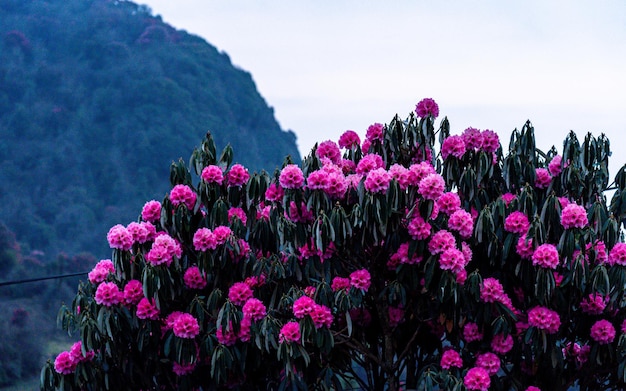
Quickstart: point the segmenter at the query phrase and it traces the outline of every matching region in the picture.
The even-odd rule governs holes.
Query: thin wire
[[[72,277],[84,275],[88,274],[90,272],[80,272],[76,273],[61,275],[43,277],[27,279],[11,281],[0,282],[0,287],[5,286],[15,285],[27,283],[47,280],[67,278]]]

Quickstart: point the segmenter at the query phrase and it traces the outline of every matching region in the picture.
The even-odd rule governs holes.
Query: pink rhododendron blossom
[[[391,178],[390,174],[383,168],[378,168],[368,172],[364,184],[366,190],[372,193],[383,193],[387,191]]]
[[[230,227],[226,226],[218,226],[214,228],[213,233],[215,235],[216,241],[218,245],[222,245],[226,243],[228,239],[232,234],[232,231]]]
[[[478,129],[471,127],[467,127],[463,132],[461,136],[465,144],[467,149],[478,150],[482,148],[483,136],[482,132]]]
[[[495,353],[503,355],[507,354],[512,349],[514,345],[514,341],[512,335],[508,333],[505,337],[504,334],[498,334],[493,337],[491,344],[491,348]]]
[[[189,339],[195,338],[199,334],[200,330],[199,324],[196,318],[192,315],[188,313],[183,313],[178,316],[174,322],[173,327],[173,331],[174,335],[180,338]]]
[[[371,277],[369,272],[365,269],[361,269],[353,272],[350,275],[350,283],[352,287],[366,291],[368,290],[371,282]]]
[[[242,223],[245,226],[247,222],[247,216],[245,212],[242,208],[236,207],[231,207],[228,211],[227,213],[228,221],[232,223],[232,222],[235,217],[239,219]]]
[[[487,352],[479,355],[476,360],[476,365],[483,368],[487,371],[490,376],[495,375],[499,371],[501,363],[500,358],[495,354],[491,352]]]
[[[442,176],[436,173],[428,175],[423,179],[419,182],[418,189],[418,193],[422,195],[425,199],[430,200],[436,201],[443,194],[445,187],[445,182]]]
[[[130,305],[134,305],[138,304],[140,300],[144,297],[143,289],[143,285],[141,281],[135,279],[128,281],[124,288],[123,293],[123,300],[125,304]]]
[[[527,239],[525,235],[522,235],[518,240],[516,247],[516,251],[519,256],[523,259],[530,260],[534,252],[533,239]]]
[[[68,351],[63,351],[56,357],[54,363],[55,371],[60,374],[64,375],[68,375],[74,372],[76,368],[77,362],[74,361]]]
[[[588,221],[587,214],[585,208],[581,206],[574,203],[572,203],[563,208],[561,215],[561,223],[565,229],[577,228],[581,229],[588,225]]]
[[[559,155],[555,155],[552,159],[548,165],[548,168],[549,172],[552,176],[556,176],[560,174],[562,171],[562,157]]]
[[[156,307],[153,302],[144,297],[139,302],[137,305],[137,310],[136,314],[139,319],[146,319],[155,320],[159,318],[160,311]]]
[[[418,117],[424,118],[429,115],[436,119],[439,115],[439,108],[437,103],[431,98],[423,98],[416,106],[415,111]]]
[[[442,253],[439,258],[439,267],[443,270],[447,270],[455,272],[463,269],[466,263],[464,256],[462,252],[456,248],[449,248]]]
[[[462,137],[457,135],[453,135],[446,138],[443,143],[441,149],[441,154],[443,159],[446,159],[450,156],[460,159],[462,158],[466,151],[466,146],[464,141]]]
[[[405,175],[407,175],[406,181],[408,186],[419,186],[419,183],[430,174],[436,174],[436,170],[431,163],[425,161],[420,163],[409,165],[409,172]]]
[[[450,217],[448,221],[448,228],[454,231],[457,231],[462,238],[466,239],[472,236],[474,227],[472,218],[471,214],[466,211],[462,209],[457,209]]]
[[[553,334],[557,332],[560,326],[561,322],[560,318],[558,313],[545,307],[540,306],[536,306],[528,311],[528,322],[529,326],[532,326],[544,331],[549,334]]]
[[[339,162],[339,166],[341,169],[343,174],[347,175],[351,173],[355,173],[356,171],[356,165],[352,160],[346,159],[342,159],[340,163]]]
[[[448,370],[453,367],[459,368],[463,368],[463,362],[461,357],[459,353],[452,349],[448,349],[443,352],[440,362],[441,367]]]
[[[239,164],[234,164],[230,169],[226,175],[227,183],[229,187],[243,186],[247,183],[250,177],[247,169],[243,165]]]
[[[126,251],[132,249],[133,240],[132,235],[127,229],[127,228],[120,224],[117,224],[110,228],[107,234],[107,238],[110,248],[124,250]]]
[[[460,199],[457,193],[447,192],[443,194],[437,200],[437,204],[440,210],[444,213],[449,216],[455,212],[460,209],[461,205]]]
[[[315,152],[316,156],[321,159],[327,158],[331,161],[336,164],[340,161],[341,157],[341,153],[338,145],[334,141],[326,140],[328,141],[321,142],[318,146]]]
[[[384,125],[383,125],[379,123],[375,123],[371,125],[367,129],[366,133],[366,137],[368,141],[372,142],[375,140],[381,141],[382,143],[383,137]]]
[[[170,194],[170,200],[173,206],[177,206],[183,204],[190,210],[194,210],[193,209],[196,203],[197,197],[196,193],[187,185],[178,184],[171,189]]]
[[[442,253],[447,250],[456,247],[456,240],[453,234],[445,230],[441,230],[434,233],[428,245],[428,250],[433,254],[437,254]]]
[[[360,145],[361,141],[358,135],[355,131],[351,130],[346,130],[340,137],[338,141],[339,148],[351,149],[355,147]]]
[[[381,156],[377,154],[367,154],[359,161],[355,169],[357,174],[366,174],[371,171],[380,168],[384,168],[384,162]]]
[[[95,296],[95,300],[97,304],[102,305],[108,307],[119,304],[124,294],[120,291],[118,286],[113,282],[104,282],[97,286]]]
[[[404,317],[405,311],[403,308],[399,307],[395,307],[389,306],[388,311],[389,324],[391,327],[395,327],[402,323],[404,321]]]
[[[429,223],[425,222],[423,218],[419,214],[415,214],[407,226],[407,230],[409,235],[415,240],[425,240],[430,236],[432,227]]]
[[[481,331],[479,329],[477,324],[472,322],[469,322],[464,325],[463,330],[463,338],[466,342],[471,343],[469,342],[479,341],[483,339],[483,335]]]
[[[455,277],[455,281],[458,283],[456,284],[462,285],[464,284],[467,278],[467,272],[465,269],[462,269],[454,271]]]
[[[602,313],[606,307],[609,298],[602,295],[596,292],[590,294],[586,297],[581,300],[580,306],[583,312],[592,315],[598,315]]]
[[[331,289],[335,292],[342,289],[346,290],[350,288],[350,280],[349,278],[339,277],[338,276],[333,278],[331,285]]]
[[[275,183],[271,183],[268,187],[265,193],[265,198],[267,201],[271,201],[278,202],[282,201],[284,195],[284,191],[283,188]]]
[[[615,265],[626,266],[626,243],[616,243],[609,253],[607,263],[610,265]]]
[[[224,178],[223,171],[219,166],[215,165],[208,165],[202,170],[201,175],[201,179],[205,182],[209,184],[216,183],[214,184],[222,185]]]
[[[312,190],[324,190],[328,185],[328,173],[322,170],[317,170],[310,173],[307,178],[307,187]]]
[[[309,315],[313,321],[315,327],[318,328],[325,327],[330,328],[332,324],[333,320],[332,312],[331,312],[330,308],[320,304],[316,304],[313,308]]]
[[[481,367],[473,367],[465,374],[464,378],[463,383],[468,390],[473,391],[487,391],[491,384],[490,376],[487,370]]]
[[[507,232],[521,234],[519,235],[526,234],[530,225],[528,218],[523,212],[515,211],[505,218],[504,228]]]
[[[147,262],[155,266],[164,264],[168,266],[172,263],[175,256],[180,258],[182,254],[182,248],[178,242],[167,234],[163,234],[156,237],[149,252],[144,256]]]
[[[300,319],[307,315],[309,315],[314,308],[316,304],[312,298],[308,296],[302,296],[295,300],[292,307],[294,315],[296,318]]]
[[[154,223],[156,221],[160,219],[161,213],[161,202],[154,200],[152,200],[145,203],[143,207],[141,215],[143,220]]]
[[[287,189],[297,189],[301,188],[304,184],[304,176],[301,169],[297,165],[293,164],[289,164],[284,167],[281,171],[279,178],[279,182],[281,187]]]
[[[616,333],[615,327],[613,325],[610,321],[603,319],[597,321],[593,324],[591,328],[590,333],[591,338],[600,344],[607,344],[612,343],[615,337]]]
[[[349,183],[345,176],[341,173],[333,172],[329,172],[327,176],[327,182],[326,187],[322,190],[332,199],[339,199],[343,198],[349,186]]]
[[[558,266],[559,262],[559,256],[558,251],[555,245],[547,243],[545,243],[536,248],[532,256],[532,261],[534,265],[549,269],[554,269]]]
[[[224,329],[220,326],[217,327],[216,333],[216,337],[219,343],[226,346],[230,346],[234,345],[237,341],[237,336],[234,331],[232,324],[233,323],[229,323],[229,328]]]
[[[499,138],[497,134],[491,130],[482,130],[482,150],[488,153],[495,153],[498,149],[500,147]]]
[[[370,140],[366,138],[362,143],[361,149],[363,153],[368,153],[369,149],[371,146],[371,142]]]
[[[282,326],[279,335],[279,343],[285,343],[297,342],[301,339],[301,335],[299,323],[294,321],[291,321]]]
[[[482,285],[480,289],[480,296],[482,301],[489,303],[500,302],[502,297],[505,295],[503,285],[495,278],[488,277],[484,279]]]
[[[230,301],[232,301],[235,305],[239,305],[241,306],[245,304],[248,299],[252,298],[253,292],[249,285],[244,282],[235,282],[229,289],[228,297]]]
[[[186,287],[190,289],[203,289],[207,284],[206,279],[200,270],[198,266],[190,266],[185,272],[183,278]]]
[[[105,281],[109,274],[115,272],[115,268],[113,263],[110,259],[106,259],[98,262],[94,267],[88,274],[88,278],[91,283],[95,285]]]
[[[509,206],[511,202],[517,198],[517,196],[511,193],[506,193],[501,196],[503,201],[504,201],[506,206]]]
[[[195,233],[193,239],[193,244],[196,251],[202,251],[213,250],[217,248],[217,239],[214,233],[210,229],[206,228],[199,228]]]
[[[83,355],[82,346],[82,342],[77,340],[72,346],[69,351],[70,356],[72,360],[76,363],[90,361],[96,354],[92,351],[86,351]]]
[[[314,217],[313,212],[307,209],[307,205],[303,202],[301,203],[299,209],[294,201],[291,201],[289,208],[285,213],[285,217],[289,220],[293,222],[300,222],[305,223],[313,221]]]
[[[587,248],[588,251],[591,250],[594,252],[595,256],[595,261],[598,263],[604,263],[608,261],[608,253],[606,248],[606,244],[602,241],[597,241],[593,243],[588,243]]]
[[[409,243],[402,243],[399,247],[396,253],[392,254],[390,258],[390,263],[388,263],[388,267],[391,266],[390,269],[394,269],[399,264],[417,264],[422,261],[422,257],[415,253],[409,258]]]
[[[548,170],[544,168],[538,168],[535,170],[536,176],[535,183],[535,187],[539,189],[544,189],[548,187],[550,185],[552,178]]]
[[[409,172],[408,168],[405,167],[400,164],[396,163],[390,167],[388,171],[392,178],[399,182],[400,186],[401,184],[401,188],[403,187],[401,183],[402,179],[401,178],[406,175],[407,172]],[[406,185],[404,188],[406,189]]]
[[[173,363],[172,371],[178,376],[184,376],[189,374],[193,372],[196,366],[195,362],[183,364],[180,364],[176,362]]]
[[[242,310],[244,317],[248,318],[253,321],[258,321],[262,319],[266,316],[266,306],[259,299],[253,298],[249,298],[245,303],[242,308]]]
[[[240,341],[244,342],[248,342],[250,340],[251,334],[251,324],[252,320],[249,318],[244,316],[240,323],[240,327],[239,332],[237,335],[237,337]]]
[[[150,240],[154,239],[156,231],[154,227],[151,223],[147,222],[140,222],[142,223],[135,222],[131,222],[126,228],[130,234],[133,242],[136,243],[142,244]]]

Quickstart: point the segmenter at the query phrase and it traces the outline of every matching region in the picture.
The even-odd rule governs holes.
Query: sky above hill
[[[626,154],[620,149],[626,138],[626,2],[622,0],[585,1],[553,1],[533,0],[522,2],[481,1],[427,1],[393,0],[382,2],[357,0],[335,1],[185,0],[145,0],[139,2],[147,5],[167,23],[202,37],[229,55],[235,65],[251,73],[261,94],[273,108],[282,128],[296,131],[300,153],[307,154],[315,142],[338,138],[346,129],[353,129],[363,136],[367,127],[374,122],[388,123],[397,112],[404,119],[422,97],[432,97],[439,103],[441,116],[448,116],[453,134],[461,133],[468,126],[498,131],[506,149],[511,131],[530,119],[535,127],[539,147],[547,151],[553,144],[561,151],[563,139],[573,129],[581,141],[587,132],[607,134],[613,146],[612,171],[626,162]]]

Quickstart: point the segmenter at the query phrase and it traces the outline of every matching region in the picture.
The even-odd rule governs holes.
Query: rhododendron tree
[[[553,148],[546,153],[536,149],[533,126],[528,122],[513,133],[505,153],[495,132],[473,128],[452,132],[446,117],[438,123],[439,105],[427,98],[405,120],[397,116],[387,124],[372,124],[362,139],[351,129],[335,141],[323,140],[298,167],[287,158],[282,168],[272,173],[249,173],[245,167],[233,163],[229,146],[218,156],[210,133],[192,155],[188,166],[181,161],[171,164],[171,191],[160,201],[147,201],[136,222],[114,226],[107,236],[112,252],[111,260],[100,261],[79,288],[74,301],[60,310],[59,323],[81,343],[42,368],[42,387],[47,390],[155,389],[206,390],[235,389],[332,389],[397,390],[402,389],[512,390],[623,389],[626,385],[626,312],[623,305],[626,280],[626,247],[619,232],[626,212],[626,168],[620,170],[610,188],[608,172],[609,142],[605,137],[586,136],[582,145],[574,133],[568,135],[560,152]],[[609,205],[605,191],[615,190]]]

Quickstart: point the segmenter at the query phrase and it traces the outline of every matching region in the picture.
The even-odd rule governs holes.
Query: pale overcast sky
[[[506,149],[511,131],[530,119],[535,126],[539,146],[546,150],[554,144],[561,150],[563,138],[573,129],[582,141],[587,132],[608,134],[613,148],[612,171],[626,162],[626,154],[620,148],[626,141],[626,0],[570,1],[419,1],[403,0],[377,1],[353,0],[347,1],[175,0],[145,0],[139,2],[147,5],[167,23],[201,37],[228,54],[235,65],[251,73],[261,94],[272,107],[281,126],[297,133],[300,153],[307,154],[315,142],[330,139],[336,141],[343,131],[351,128],[363,136],[368,125],[375,122],[388,123],[396,113],[405,118],[422,97],[432,97],[439,103],[441,116],[448,116],[454,134],[470,126],[498,131]]]

